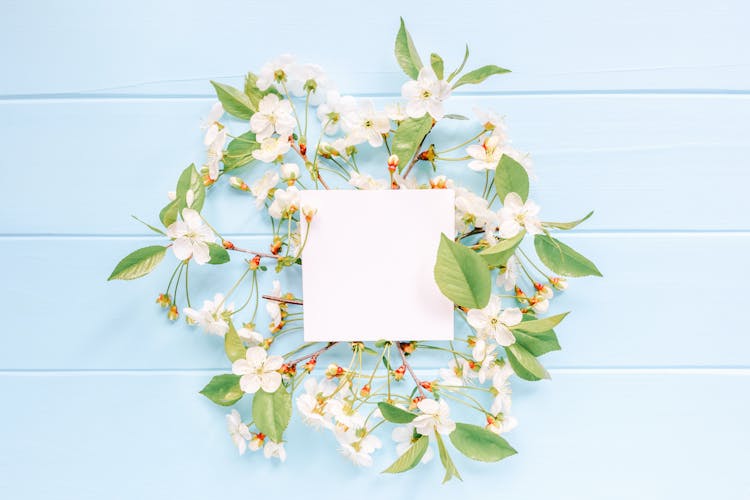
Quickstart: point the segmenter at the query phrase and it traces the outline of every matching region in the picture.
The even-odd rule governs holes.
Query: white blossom
[[[357,465],[368,467],[372,465],[373,462],[371,454],[377,449],[381,448],[382,444],[379,438],[371,434],[367,433],[366,429],[351,428],[347,430],[337,428],[334,433],[335,436],[340,445],[340,450],[343,455]],[[364,432],[364,437],[358,437]]]
[[[352,172],[348,183],[359,189],[366,190],[380,190],[388,188],[388,183],[383,180],[377,180],[367,174],[361,174],[357,172]]]
[[[273,171],[266,171],[263,176],[254,183],[250,188],[250,192],[255,198],[255,206],[259,209],[263,208],[265,202],[268,198],[269,192],[279,183],[279,177],[277,173]]]
[[[293,110],[290,101],[286,99],[282,100],[275,94],[268,94],[261,99],[258,105],[258,111],[253,114],[250,120],[250,130],[256,134],[256,139],[260,142],[276,133],[284,139],[291,135],[294,129],[296,123],[292,115]]]
[[[521,322],[523,316],[519,308],[515,308],[502,309],[501,298],[496,295],[491,295],[488,305],[481,309],[472,309],[467,312],[467,322],[476,330],[479,337],[483,339],[492,338],[501,346],[508,346],[515,343],[515,338],[509,327],[515,326]]]
[[[236,331],[238,335],[242,340],[248,342],[252,346],[260,345],[265,341],[264,337],[259,333],[253,329],[247,327],[243,327]]]
[[[486,428],[494,433],[499,435],[503,433],[508,432],[518,426],[518,422],[515,417],[505,414],[498,414],[497,417],[490,419]]]
[[[517,283],[518,269],[518,260],[516,256],[512,255],[508,259],[504,267],[499,272],[495,283],[506,291],[510,291],[514,289]]]
[[[277,80],[285,82],[288,80],[288,75],[294,64],[294,57],[288,54],[284,54],[262,66],[259,72],[256,84],[259,90],[264,91],[276,84]]]
[[[442,379],[439,385],[446,386],[465,386],[473,375],[473,373],[467,361],[464,358],[458,357],[449,361],[448,368],[441,368],[439,372]]]
[[[281,375],[278,370],[280,369],[283,363],[283,357],[275,355],[268,356],[266,350],[257,346],[248,348],[245,358],[236,360],[232,365],[232,372],[236,375],[240,375],[240,387],[244,393],[254,393],[261,389],[268,393],[273,393],[278,389],[281,383]]]
[[[266,302],[266,310],[268,314],[272,321],[271,325],[272,329],[276,329],[280,325],[282,321],[280,305],[277,301],[270,300]],[[273,289],[270,296],[275,297],[281,297],[281,286],[279,280],[273,280]]]
[[[221,102],[217,102],[213,104],[213,105],[209,113],[206,117],[201,127],[201,129],[205,130],[216,124],[222,117],[224,113],[224,109]]]
[[[218,177],[219,169],[219,164],[223,157],[223,149],[227,139],[227,129],[223,126],[220,130],[218,125],[214,123],[208,129],[204,138],[204,144],[207,148],[207,159],[205,164],[208,169],[210,179],[215,181]]]
[[[402,103],[396,102],[385,106],[385,110],[387,117],[391,120],[398,122],[405,121],[408,117],[405,108]]]
[[[341,96],[338,91],[331,90],[326,93],[326,100],[317,109],[317,116],[324,128],[323,130],[325,134],[330,136],[335,134],[339,131],[342,119],[346,115],[356,112],[356,102],[353,96]]]
[[[436,432],[443,434],[450,434],[455,428],[455,423],[450,417],[450,408],[444,400],[437,401],[432,399],[423,399],[417,405],[418,409],[422,412],[411,422],[420,434],[431,436]]]
[[[185,315],[200,326],[208,333],[224,337],[229,329],[229,326],[225,316],[232,312],[234,308],[234,304],[225,305],[225,298],[223,294],[216,293],[213,300],[204,300],[203,305],[199,311],[189,307],[182,309]]]
[[[467,147],[467,153],[474,159],[468,165],[469,168],[476,171],[491,170],[495,170],[503,154],[503,139],[500,135],[492,134],[483,140],[481,144],[474,144]]]
[[[492,212],[489,209],[489,205],[487,200],[462,187],[454,188],[455,196],[456,224],[457,231],[464,232],[471,226],[480,227],[484,227],[492,216]]]
[[[267,163],[272,163],[288,152],[291,148],[287,137],[272,137],[265,138],[260,144],[260,148],[253,150],[252,154],[255,159]]]
[[[473,110],[479,121],[485,128],[487,130],[491,130],[493,134],[501,137],[503,142],[507,142],[507,135],[506,137],[507,127],[503,117],[500,115],[492,111],[485,111],[475,107]]]
[[[247,426],[242,422],[241,417],[238,411],[233,409],[230,414],[226,415],[228,431],[233,442],[238,449],[241,456],[247,451],[247,442],[251,440],[252,438],[251,434]]]
[[[347,113],[343,116],[342,123],[342,127],[349,136],[349,141],[354,144],[358,144],[366,141],[373,147],[379,147],[383,145],[383,134],[390,132],[390,121],[385,113],[376,110],[374,104],[369,100],[361,101],[354,112]]]
[[[187,208],[182,209],[182,221],[178,220],[171,224],[167,229],[167,236],[173,240],[172,247],[175,256],[180,260],[186,260],[192,258],[199,264],[206,264],[210,259],[210,253],[207,243],[214,242],[215,236],[213,232],[203,220],[199,213],[193,209]]]
[[[324,379],[320,382],[312,378],[308,378],[304,383],[305,393],[299,396],[296,401],[298,410],[299,410],[303,420],[306,424],[316,429],[326,428],[327,429],[333,429],[332,415],[331,412],[334,406],[340,405],[339,401],[330,398],[331,394],[336,390],[337,384],[328,379]]]
[[[495,392],[495,396],[490,411],[494,416],[501,412],[508,413],[511,409],[511,402],[512,391],[509,379],[514,373],[509,363],[506,362],[503,366],[496,369],[492,378],[492,385]]]
[[[279,443],[272,441],[270,439],[266,441],[263,451],[265,458],[269,459],[274,458],[278,458],[281,462],[285,462],[287,455],[283,443]]]
[[[534,235],[543,233],[541,222],[537,216],[540,210],[539,206],[529,199],[525,203],[517,193],[512,192],[507,194],[503,202],[503,207],[499,210],[498,215],[500,220],[499,229],[499,233],[502,238],[511,238],[515,236],[524,228],[528,233]]]
[[[300,197],[299,189],[295,186],[290,186],[285,189],[277,189],[274,193],[274,199],[268,210],[270,216],[277,219],[290,217],[293,213],[299,209]]]
[[[402,85],[402,97],[407,98],[406,113],[413,118],[419,118],[428,113],[436,120],[442,119],[444,115],[443,101],[449,97],[451,92],[451,87],[449,83],[443,80],[438,79],[434,71],[431,67],[425,66],[419,72],[417,80],[408,81]]]
[[[295,163],[285,163],[280,166],[281,179],[285,182],[292,184],[299,178],[300,172],[299,166]]]

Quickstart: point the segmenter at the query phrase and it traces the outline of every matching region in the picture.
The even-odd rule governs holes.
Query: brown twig
[[[281,256],[272,254],[250,250],[237,247],[231,247],[227,250],[231,250],[250,254],[265,258],[279,259]]]
[[[334,341],[327,344],[327,345],[319,349],[312,353],[302,356],[287,363],[290,367],[296,365],[301,362],[311,358],[315,358],[338,343]]]
[[[301,300],[293,299],[289,299],[281,297],[274,296],[268,295],[262,295],[263,300],[264,299],[282,303],[297,305],[303,305],[303,301]]]
[[[406,358],[405,353],[401,345],[401,343],[397,343],[400,356],[404,365],[407,369],[415,383],[422,398],[426,398],[426,395],[422,386],[422,382],[420,380],[416,375],[413,370],[411,366],[408,362]]]

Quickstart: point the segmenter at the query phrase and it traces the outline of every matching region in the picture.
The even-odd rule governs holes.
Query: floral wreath
[[[475,110],[481,127],[468,138],[446,148],[429,143],[431,131],[445,120],[469,120],[464,116],[445,113],[444,104],[454,90],[509,71],[492,64],[461,74],[469,56],[468,46],[460,67],[446,76],[443,59],[433,52],[424,66],[402,19],[395,43],[395,59],[410,79],[401,88],[402,101],[378,110],[371,101],[340,95],[318,65],[300,64],[286,55],[264,65],[258,74],[247,73],[243,90],[212,81],[218,98],[204,123],[207,158],[200,170],[192,164],[183,171],[159,218],[165,229],[145,224],[170,242],[138,249],[118,263],[109,279],[136,279],[152,271],[171,250],[178,262],[158,302],[170,320],[177,320],[183,300],[185,321],[223,339],[232,372],[215,376],[200,392],[217,405],[232,406],[251,394],[247,416],[234,409],[226,416],[229,433],[240,454],[263,449],[264,457],[285,460],[284,436],[294,405],[305,424],[332,432],[342,454],[358,465],[370,466],[382,442],[375,431],[385,423],[397,424],[391,431],[398,457],[383,473],[401,473],[432,459],[434,442],[447,479],[460,476],[446,446],[446,437],[459,452],[477,461],[497,461],[517,453],[502,436],[518,425],[511,413],[511,376],[534,381],[550,377],[537,357],[560,348],[554,329],[568,313],[543,317],[556,293],[567,288],[566,277],[602,275],[591,261],[549,234],[553,230],[570,230],[592,215],[567,223],[543,222],[539,217],[540,207],[528,198],[532,165],[530,157],[510,146],[503,119],[495,113]],[[331,179],[357,189],[454,189],[456,234],[441,240],[435,266],[435,280],[442,293],[454,303],[456,314],[468,324],[470,334],[449,343],[411,342],[348,342],[298,343],[288,352],[278,351],[279,337],[302,330],[303,300],[283,291],[278,280],[270,294],[260,295],[259,278],[273,262],[277,273],[300,264],[307,237],[300,219],[314,225],[316,207],[300,205],[300,189],[329,189]],[[255,208],[267,211],[274,235],[268,251],[243,249],[226,239],[200,214],[206,197],[221,182],[254,199]],[[218,293],[198,307],[190,299],[188,276],[191,265],[225,264],[231,253],[246,257],[243,271],[228,293]],[[463,164],[486,178],[481,195],[475,194],[437,172],[446,162]],[[437,352],[447,359],[445,367],[428,380],[420,379],[409,361],[423,351]],[[315,368],[331,348],[352,350],[349,366],[331,363],[322,370]],[[256,321],[261,297],[271,321],[266,337],[258,331]],[[459,405],[476,414],[467,424],[453,421],[450,406]],[[250,130],[234,136],[222,119],[228,113]],[[249,186],[239,175],[249,164],[255,174],[263,165],[269,168]],[[237,309],[229,301],[242,286],[249,287],[246,300]],[[531,235],[538,262],[520,246],[526,235]],[[320,137],[311,142],[307,128],[318,118]],[[360,166],[378,169],[385,178],[372,177]],[[421,165],[429,183],[414,180]]]

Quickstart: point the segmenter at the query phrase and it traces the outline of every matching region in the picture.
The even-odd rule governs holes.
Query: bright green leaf
[[[151,230],[161,235],[166,236],[166,233],[160,229],[154,226],[147,223],[134,215],[131,215],[132,218],[141,223],[147,227]]]
[[[256,140],[255,134],[251,132],[246,132],[230,142],[223,156],[224,172],[230,171],[246,165],[250,163],[255,159],[252,154],[255,150],[259,149],[260,145]]]
[[[419,72],[423,65],[409,33],[405,26],[403,18],[401,18],[399,31],[398,31],[395,43],[395,55],[398,63],[406,74],[413,79],[417,79]]]
[[[588,259],[567,245],[552,237],[544,234],[535,235],[534,244],[537,254],[542,262],[550,269],[559,275],[573,277],[588,276],[592,275],[601,277],[602,275],[596,266]]]
[[[229,329],[225,336],[224,341],[225,352],[230,362],[233,362],[239,359],[244,359],[246,354],[247,349],[245,347],[234,326],[233,322],[229,321]]]
[[[455,429],[449,436],[452,443],[460,452],[471,459],[486,462],[493,462],[501,460],[517,453],[515,449],[510,446],[505,439],[494,433],[482,427],[464,423],[457,423]]]
[[[147,274],[161,262],[166,252],[167,248],[163,246],[156,245],[143,248],[137,250],[128,255],[119,262],[109,277],[107,281],[116,279],[129,280],[139,278]]]
[[[487,264],[478,254],[461,244],[454,241],[442,234],[434,271],[435,280],[442,293],[453,302],[461,306],[473,309],[480,309],[486,306],[489,301],[491,289],[491,276]]]
[[[415,467],[422,459],[428,448],[429,440],[428,436],[421,436],[392,464],[382,472],[385,473],[399,473],[407,471]]]
[[[536,333],[548,331],[558,325],[569,313],[568,312],[544,318],[525,321],[511,327],[512,330],[519,330],[527,332]]]
[[[398,167],[400,172],[408,165],[416,154],[424,139],[431,129],[433,124],[431,116],[427,114],[420,118],[408,118],[400,123],[394,134],[391,149],[393,154],[397,155],[399,159],[399,163]]]
[[[495,267],[504,266],[512,255],[525,236],[526,232],[523,230],[515,236],[509,239],[503,240],[498,243],[479,252],[479,255],[486,261],[488,265]]]
[[[515,160],[506,154],[502,155],[495,172],[494,184],[501,203],[503,202],[508,193],[514,192],[518,194],[524,202],[527,200],[529,192],[529,178],[525,168]]]
[[[444,477],[443,482],[444,483],[455,477],[462,481],[462,479],[446,448],[441,436],[439,433],[435,433],[435,435],[438,445],[440,459],[445,469],[446,473]]]
[[[575,221],[569,222],[542,222],[545,226],[563,230],[569,230],[574,228],[591,217],[594,213],[594,211],[590,211],[587,215],[580,219]]]
[[[201,177],[194,164],[190,164],[181,174],[177,183],[175,200],[172,201],[161,210],[159,217],[166,228],[176,221],[182,209],[187,208],[187,194],[189,190],[193,192],[193,203],[189,206],[199,212],[204,205],[205,197],[205,186]]]
[[[513,333],[517,343],[526,349],[533,355],[538,357],[549,352],[560,350],[561,348],[554,330],[550,330],[542,332],[534,333],[515,330]]]
[[[464,74],[453,86],[453,90],[465,84],[478,84],[482,82],[492,75],[501,74],[510,72],[510,70],[493,65],[487,65]]]
[[[462,62],[459,67],[450,74],[447,80],[449,82],[453,80],[463,69],[464,68],[469,56],[469,49],[467,44],[465,47],[465,53]]]
[[[404,424],[411,422],[416,418],[416,415],[412,413],[385,402],[379,402],[378,406],[385,420],[393,423]]]
[[[222,246],[216,243],[208,243],[210,260],[207,263],[215,265],[223,264],[230,261],[230,257],[228,251]]]
[[[211,83],[215,89],[218,98],[226,112],[238,118],[245,120],[249,120],[254,112],[254,106],[249,96],[243,92],[229,85],[211,81]]]
[[[515,343],[505,348],[506,354],[513,370],[519,377],[525,380],[533,381],[550,378],[547,371],[536,358],[536,357],[518,343]]]
[[[430,59],[431,66],[436,75],[439,80],[443,80],[444,74],[444,62],[442,58],[437,54],[432,52]]]
[[[240,387],[239,382],[240,376],[232,374],[223,374],[212,377],[211,381],[199,392],[218,405],[225,406],[230,406],[240,400],[244,394]]]
[[[292,400],[291,396],[282,385],[273,393],[268,393],[262,390],[255,393],[252,405],[252,414],[254,422],[260,431],[276,442],[282,442],[283,433],[288,425],[292,411]]]

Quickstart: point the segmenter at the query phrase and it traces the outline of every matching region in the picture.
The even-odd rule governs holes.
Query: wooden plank
[[[596,261],[605,278],[572,280],[570,290],[553,302],[553,312],[574,311],[558,330],[564,350],[542,358],[549,367],[715,366],[748,367],[749,335],[739,335],[736,316],[722,313],[730,302],[743,295],[750,265],[745,257],[750,251],[750,234],[650,234],[585,233],[562,238],[572,246]],[[5,283],[0,289],[0,303],[5,304],[5,342],[0,354],[0,369],[229,369],[220,340],[183,324],[170,324],[154,301],[165,286],[176,259],[170,254],[153,276],[130,282],[104,282],[118,260],[134,249],[161,241],[157,238],[3,238],[0,245],[0,273]],[[193,269],[190,278],[196,304],[218,292],[226,292],[242,271],[241,259],[225,267]],[[297,270],[281,275],[284,290],[301,293]],[[421,355],[415,362],[427,367],[445,363],[444,359]],[[262,248],[264,240],[258,237],[236,240],[246,248]],[[263,279],[261,290],[271,291],[272,270]],[[257,322],[264,335],[269,320],[262,311]],[[232,301],[240,305],[245,299],[245,288]],[[340,359],[348,361],[345,347]],[[249,313],[240,317],[243,322],[249,320]],[[299,342],[298,332],[289,341]],[[278,352],[286,352],[283,342]]]
[[[256,498],[293,497],[302,490],[333,498],[345,498],[356,488],[363,491],[376,489],[382,498],[403,498],[406,491],[412,499],[486,495],[488,478],[503,497],[529,500],[597,498],[620,499],[746,499],[750,486],[746,470],[750,437],[747,427],[750,409],[741,396],[750,390],[750,375],[700,372],[692,374],[554,373],[552,383],[515,383],[513,409],[521,425],[506,436],[521,453],[498,464],[471,463],[453,450],[452,454],[464,480],[441,485],[442,473],[437,459],[410,474],[382,477],[378,473],[396,457],[387,430],[373,470],[358,469],[338,455],[332,435],[311,431],[294,418],[285,444],[289,456],[285,464],[272,463],[255,453],[240,458],[227,436],[223,410],[196,393],[211,373],[156,373],[128,374],[95,372],[87,374],[0,374],[0,390],[15,409],[0,413],[0,438],[3,443],[3,458],[0,462],[0,494],[5,498],[115,499],[228,498],[247,490]]]
[[[596,216],[586,224],[585,229],[750,230],[750,199],[744,193],[745,160],[750,154],[750,144],[737,124],[750,121],[750,96],[592,96],[456,97],[449,110],[470,115],[475,105],[495,109],[507,115],[515,146],[533,153],[539,179],[533,186],[532,197],[542,205],[544,217],[570,221],[596,208]],[[106,100],[62,100],[0,103],[0,111],[12,125],[0,137],[0,146],[6,154],[5,180],[0,187],[0,194],[9,208],[0,212],[0,234],[148,234],[148,230],[128,217],[134,213],[154,223],[180,171],[191,162],[204,162],[199,124],[212,102],[206,99]],[[211,191],[223,191],[209,201],[206,214],[222,232],[251,234],[266,233],[269,229],[247,198],[221,182]],[[471,123],[445,122],[435,131],[437,144],[452,145],[474,134]],[[455,162],[445,162],[442,168],[460,184],[481,188],[484,177]],[[378,152],[366,169],[383,177],[384,159]],[[259,164],[245,170],[249,182],[266,168]],[[246,125],[236,120],[229,125],[236,134],[246,130]],[[418,174],[426,181],[431,170],[425,165]],[[380,99],[377,105],[385,105],[390,99]]]
[[[302,59],[323,65],[347,92],[397,92],[404,79],[392,55],[399,14],[404,17],[425,60],[431,51],[442,54],[449,68],[459,64],[466,41],[474,54],[470,67],[493,63],[512,69],[514,74],[488,82],[483,91],[565,91],[585,89],[747,89],[750,66],[746,48],[749,40],[744,21],[750,12],[743,0],[717,0],[710,8],[677,0],[637,0],[617,5],[589,0],[562,3],[545,0],[530,6],[518,2],[486,0],[473,1],[466,15],[457,15],[454,5],[444,0],[433,2],[428,10],[421,5],[388,0],[347,10],[333,0],[324,0],[312,8],[301,0],[287,3],[287,14],[274,16],[262,2],[148,2],[144,0],[117,4],[30,2],[13,0],[0,21],[0,56],[6,70],[0,85],[0,94],[19,95],[59,93],[178,94],[209,92],[208,78],[237,77],[281,53],[294,52]]]

